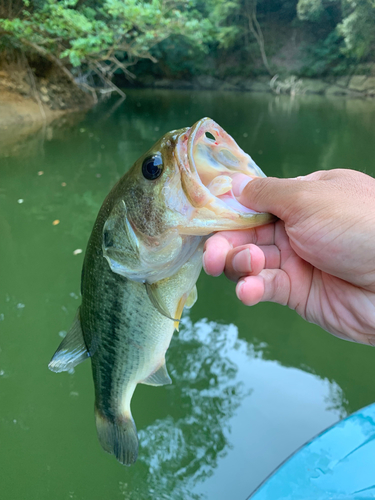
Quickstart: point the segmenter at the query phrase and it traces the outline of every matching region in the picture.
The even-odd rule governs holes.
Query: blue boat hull
[[[301,448],[282,464],[248,499],[255,500],[362,500],[375,498],[375,403],[353,414],[322,433]]]

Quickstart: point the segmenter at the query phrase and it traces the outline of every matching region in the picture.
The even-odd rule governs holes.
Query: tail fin
[[[96,424],[99,441],[104,450],[111,454],[114,454],[118,461],[124,465],[129,466],[136,462],[138,454],[138,438],[135,424],[130,413],[126,416],[120,415],[113,422],[106,417],[95,407]]]

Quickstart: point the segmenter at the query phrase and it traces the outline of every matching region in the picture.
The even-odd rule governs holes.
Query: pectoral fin
[[[163,363],[158,370],[153,373],[141,382],[141,383],[152,386],[160,386],[167,385],[172,383],[172,381],[167,371],[165,361],[165,359]]]
[[[185,308],[189,309],[194,305],[198,298],[197,289],[196,285],[194,285],[188,297],[187,298],[185,305]]]
[[[174,325],[176,330],[179,331],[179,322],[184,308],[190,309],[195,303],[197,299],[197,290],[195,284],[187,298],[185,293],[180,299],[175,313],[176,319]]]
[[[65,338],[63,340],[53,356],[48,366],[51,371],[57,372],[68,371],[89,357],[89,354],[86,347],[83,336],[80,319],[80,307],[76,314],[75,318],[71,327]]]
[[[175,322],[179,322],[179,317],[178,319],[174,319],[166,306],[163,298],[158,289],[157,283],[149,284],[150,283],[145,283],[146,290],[151,302],[156,309],[164,316],[169,319]]]

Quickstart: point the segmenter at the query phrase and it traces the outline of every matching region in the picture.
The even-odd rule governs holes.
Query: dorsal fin
[[[179,318],[177,319],[173,318],[168,310],[167,306],[166,306],[162,297],[158,290],[157,283],[149,284],[150,283],[145,283],[147,293],[150,300],[153,305],[159,312],[161,314],[167,318],[175,322],[179,322]]]
[[[146,379],[140,382],[147,385],[155,386],[159,386],[166,385],[173,383],[167,371],[165,360],[163,360],[163,362],[161,366],[153,373],[146,378]]]
[[[80,319],[80,307],[77,312],[72,325],[66,336],[62,341],[52,358],[48,366],[51,371],[57,372],[68,371],[89,357],[89,354],[86,347],[83,336]]]

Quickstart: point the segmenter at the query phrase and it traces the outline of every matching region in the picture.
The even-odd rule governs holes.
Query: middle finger
[[[276,269],[280,268],[281,259],[280,255],[280,251],[276,245],[264,245],[258,246],[251,244],[238,247],[229,251],[226,258],[224,273],[231,281],[238,281],[241,277],[259,274],[264,269]]]

